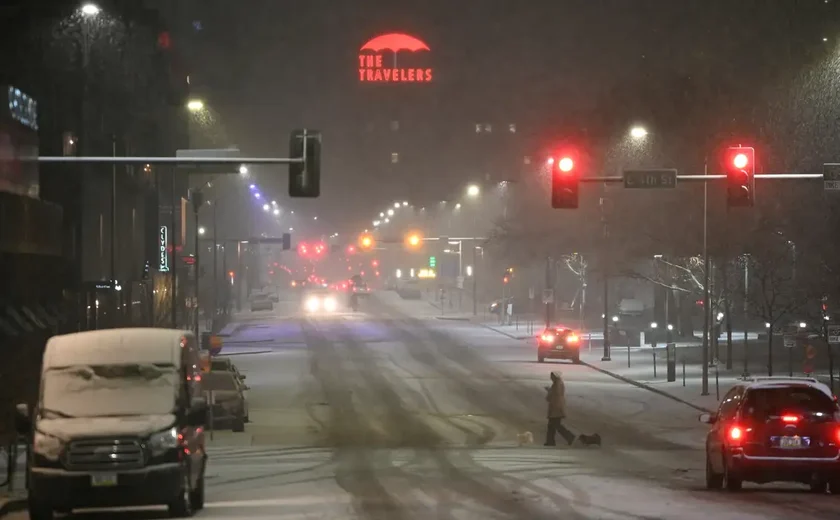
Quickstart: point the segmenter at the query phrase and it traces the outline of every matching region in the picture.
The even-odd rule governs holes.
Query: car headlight
[[[59,438],[36,431],[33,438],[33,452],[51,461],[56,461],[59,459],[64,447],[65,442]]]
[[[153,455],[158,455],[162,454],[168,450],[176,448],[179,446],[179,436],[177,428],[173,427],[167,430],[153,434],[149,437],[148,445]]]
[[[320,300],[316,297],[312,297],[307,300],[305,305],[307,311],[311,312],[315,312],[319,310],[320,306]]]
[[[326,311],[332,312],[336,310],[337,308],[337,303],[335,299],[336,298],[329,297],[331,298],[326,298],[324,301],[324,307]]]

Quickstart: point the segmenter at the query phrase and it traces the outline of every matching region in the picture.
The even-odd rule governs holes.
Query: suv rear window
[[[807,414],[818,412],[832,414],[837,409],[834,401],[823,392],[815,388],[802,385],[771,388],[758,388],[749,390],[744,403],[743,410],[745,416],[758,420],[764,421],[769,417],[793,412]]]

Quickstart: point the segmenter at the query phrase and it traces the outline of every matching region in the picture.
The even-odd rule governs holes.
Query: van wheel
[[[191,491],[189,497],[190,502],[192,510],[196,511],[200,510],[204,508],[205,492],[204,475],[202,474],[199,478],[196,488]]]
[[[544,363],[545,361],[545,357],[543,356],[538,356],[538,363]]]
[[[245,430],[245,423],[244,419],[241,415],[237,417],[234,420],[232,427],[232,431],[235,432],[244,432]]]
[[[194,513],[192,506],[191,499],[192,492],[190,489],[188,470],[185,470],[185,473],[183,477],[183,482],[176,498],[168,504],[169,515],[174,518],[183,518],[192,517]]]
[[[573,365],[574,364],[580,364],[580,359],[579,355],[572,358]]]
[[[35,498],[30,497],[28,501],[28,511],[30,520],[54,520],[54,511],[51,506]]]

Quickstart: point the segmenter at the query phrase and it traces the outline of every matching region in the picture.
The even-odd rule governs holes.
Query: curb
[[[27,508],[27,502],[26,498],[20,497],[21,498],[12,498],[0,504],[0,518],[10,514],[26,510]]]
[[[581,364],[603,374],[604,374],[631,385],[657,394],[692,408],[698,411],[706,413],[714,413],[713,411],[701,406],[696,405],[688,401],[673,395],[658,388],[652,386],[615,373],[596,366],[590,363],[581,360]]]
[[[531,338],[530,335],[522,337],[514,335],[498,329],[492,326],[488,325],[484,323],[478,322],[478,325],[502,335],[515,340],[523,341]]]
[[[221,357],[242,356],[243,355],[252,355],[269,353],[274,352],[271,350],[255,350],[257,351],[239,352],[231,352],[233,353],[220,354]]]
[[[460,317],[459,317],[458,317],[436,316],[435,319],[447,321],[460,321],[467,322],[471,321],[470,318]]]
[[[230,346],[241,345],[257,344],[262,343],[270,343],[276,341],[274,338],[268,338],[266,339],[249,340],[231,341],[223,342],[223,346],[226,345]]]

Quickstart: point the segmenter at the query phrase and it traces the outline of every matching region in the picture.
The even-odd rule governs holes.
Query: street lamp
[[[387,214],[389,216],[393,216],[394,214],[394,210],[392,209],[388,209]]]
[[[400,207],[400,203],[399,202],[395,202],[394,204],[394,208],[398,208]]]
[[[204,235],[206,231],[207,230],[203,227],[199,227],[198,230],[199,235]]]
[[[187,106],[188,110],[192,112],[198,112],[204,109],[204,105],[203,101],[195,99],[188,101]],[[240,170],[241,173],[241,167]]]
[[[455,208],[456,210],[461,208],[461,204],[459,203],[458,202],[455,206]]]
[[[239,173],[244,176],[245,175],[247,175],[249,170],[248,170],[247,166],[243,165],[242,164],[239,168]]]
[[[263,206],[263,210],[267,212],[268,211],[270,210],[270,205],[268,204],[264,204]]]
[[[81,8],[81,12],[86,16],[95,16],[100,13],[101,10],[100,7],[93,3],[85,3]]]
[[[630,129],[630,136],[634,139],[644,139],[648,134],[647,130],[643,127],[639,126],[636,126]]]
[[[402,204],[402,206],[406,207],[410,204],[406,201],[403,201]]]
[[[480,189],[478,185],[473,184],[473,185],[468,186],[467,191],[467,195],[470,197],[477,197],[480,193]]]
[[[273,213],[275,216],[279,216],[280,214],[280,210],[277,208],[276,207],[273,211]]]

